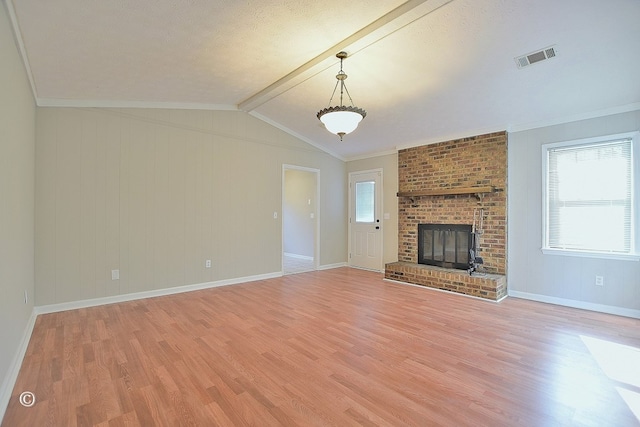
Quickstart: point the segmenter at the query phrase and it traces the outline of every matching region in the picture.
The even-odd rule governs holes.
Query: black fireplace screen
[[[464,269],[469,269],[469,253],[472,243],[472,225],[446,224],[418,224],[418,263],[422,264],[438,266],[447,268]]]

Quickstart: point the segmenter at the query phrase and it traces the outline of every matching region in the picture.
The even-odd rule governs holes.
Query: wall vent
[[[546,48],[524,55],[514,58],[518,68],[523,68],[528,66],[557,56],[557,49],[554,45]]]

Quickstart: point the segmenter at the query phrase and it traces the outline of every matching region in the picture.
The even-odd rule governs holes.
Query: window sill
[[[542,248],[543,254],[548,255],[552,255],[569,256],[591,258],[608,259],[630,261],[640,261],[640,254],[623,254],[615,253],[595,252],[548,248]]]

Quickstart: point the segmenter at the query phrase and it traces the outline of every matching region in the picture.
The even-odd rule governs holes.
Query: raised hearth
[[[474,296],[494,301],[498,301],[507,296],[506,276],[496,274],[476,274],[470,275],[465,271],[407,262],[394,262],[385,265],[385,279],[393,280],[438,289]]]

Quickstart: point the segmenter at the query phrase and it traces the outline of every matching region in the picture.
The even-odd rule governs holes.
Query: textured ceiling
[[[640,0],[455,0],[389,1],[217,0],[128,0],[106,1],[68,0],[5,0],[11,14],[39,105],[116,106],[142,106],[162,108],[242,109],[346,160],[420,144],[496,130],[508,130],[639,107],[640,99]],[[348,87],[355,104],[369,113],[358,129],[342,141],[322,128],[314,113],[327,106],[339,65],[334,55],[343,49],[351,55],[344,61]],[[558,57],[519,70],[513,58],[553,45],[557,48]]]

